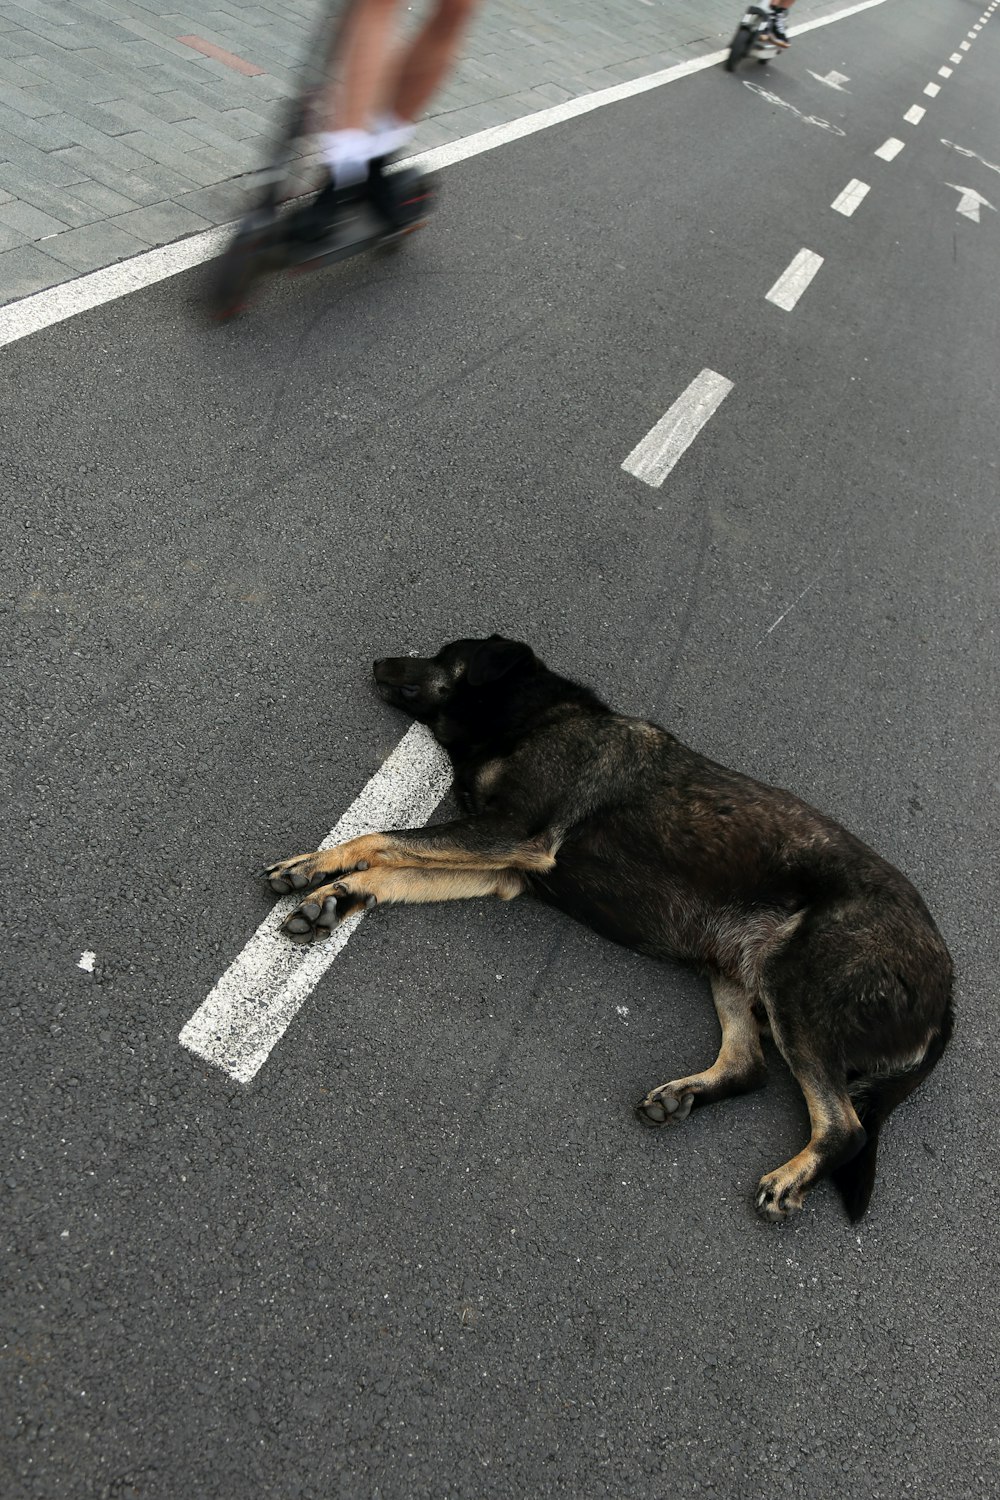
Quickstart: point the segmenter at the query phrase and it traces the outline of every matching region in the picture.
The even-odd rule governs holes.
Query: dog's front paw
[[[305,889],[323,879],[329,879],[328,873],[314,867],[316,862],[321,856],[317,853],[300,855],[276,862],[263,870],[263,875],[275,895],[283,896]]]
[[[801,1210],[803,1205],[804,1189],[800,1180],[782,1168],[763,1176],[760,1181],[755,1199],[755,1208],[761,1216],[771,1222],[782,1222],[792,1213]]]
[[[670,1123],[676,1123],[686,1119],[690,1113],[694,1103],[694,1093],[682,1085],[670,1082],[652,1090],[636,1107],[636,1113],[640,1121],[647,1126],[655,1127]]]
[[[375,895],[363,890],[351,889],[345,881],[323,886],[312,892],[308,899],[298,905],[281,925],[281,930],[295,942],[303,945],[327,939],[333,930],[352,914],[369,909],[377,903]]]

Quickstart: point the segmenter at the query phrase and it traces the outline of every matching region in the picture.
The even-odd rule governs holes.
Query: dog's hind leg
[[[763,1087],[766,1081],[766,1066],[760,1043],[759,1026],[751,995],[740,985],[717,974],[712,976],[712,993],[722,1030],[722,1040],[718,1056],[711,1067],[699,1073],[664,1084],[652,1090],[637,1106],[637,1112],[642,1123],[656,1126],[686,1119],[693,1107]]]
[[[767,1219],[780,1220],[802,1207],[804,1195],[817,1180],[853,1159],[863,1148],[868,1137],[849,1095],[845,1076],[823,1059],[802,1025],[794,1023],[789,1015],[776,1014],[775,997],[764,994],[764,1002],[769,1016],[773,1038],[803,1092],[809,1113],[811,1132],[808,1144],[785,1164],[761,1178],[755,1200],[756,1209]]]
[[[516,871],[459,869],[392,869],[383,867],[350,874],[312,891],[282,924],[282,930],[298,942],[305,943],[324,939],[349,916],[378,904],[399,903],[421,903],[489,896],[510,900],[524,889],[524,879]]]

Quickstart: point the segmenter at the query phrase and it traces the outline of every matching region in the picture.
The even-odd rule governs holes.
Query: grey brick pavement
[[[247,176],[268,154],[277,102],[296,87],[297,65],[315,26],[319,0],[249,4],[212,0],[180,13],[174,0],[0,0],[0,305],[149,248],[234,218],[244,206]],[[731,35],[740,0],[484,0],[462,62],[419,130],[416,147],[431,147],[573,97],[715,50]],[[265,70],[248,78],[176,40],[187,33],[196,35]],[[843,7],[844,0],[796,0],[795,21]],[[306,150],[301,187],[308,186],[311,154]]]

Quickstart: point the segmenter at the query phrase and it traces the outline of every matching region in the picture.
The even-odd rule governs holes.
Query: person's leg
[[[332,75],[319,103],[320,130],[317,137],[335,183],[341,187],[364,181],[371,153],[369,135],[376,110],[386,92],[393,63],[392,48],[396,16],[401,0],[349,0],[349,7],[337,39],[336,56],[330,60]]]
[[[426,214],[427,191],[414,191],[413,174],[385,175],[386,159],[403,148],[412,136],[415,121],[453,65],[465,26],[477,0],[438,0],[418,33],[400,52],[394,49],[395,21],[402,0],[349,0],[349,9],[339,29],[330,63],[331,78],[318,103],[319,141],[330,175],[329,183],[305,209],[296,214],[293,234],[308,240],[323,236],[344,207],[363,195],[389,224],[402,229]]]
[[[395,79],[387,100],[389,112],[398,120],[412,125],[434,95],[453,64],[467,24],[479,0],[437,0],[434,10],[413,40],[405,49],[395,68]]]
[[[354,0],[342,27],[335,61],[339,77],[325,91],[321,107],[322,137],[352,137],[332,144],[335,156],[338,143],[346,155],[362,147],[357,137],[376,128],[380,156],[401,148],[411,136],[415,122],[453,64],[463,33],[478,0],[438,0],[417,35],[404,47],[401,55],[393,52],[394,22],[402,0]]]
[[[770,0],[770,6],[772,13],[771,35],[779,46],[786,48],[791,45],[786,33],[786,12],[794,4],[794,0]]]
[[[374,124],[374,148],[368,185],[369,199],[376,211],[393,227],[404,228],[425,212],[425,199],[413,194],[412,174],[386,173],[389,158],[406,147],[414,132],[415,124],[453,66],[468,21],[479,0],[438,0],[416,36],[403,48],[392,69],[383,107]]]

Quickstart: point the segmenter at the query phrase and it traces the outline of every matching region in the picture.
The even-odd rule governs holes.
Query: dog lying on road
[[[802,1206],[804,1193],[823,1175],[831,1174],[852,1221],[863,1216],[872,1193],[879,1130],[890,1113],[933,1070],[952,1032],[952,966],[948,951],[921,897],[902,874],[831,819],[793,796],[711,762],[656,725],[614,713],[588,689],[550,671],[525,644],[494,636],[450,643],[431,659],[405,657],[375,662],[374,677],[382,698],[428,726],[452,761],[463,818],[435,826],[365,835],[324,851],[280,861],[265,872],[275,893],[312,889],[283,926],[299,942],[323,938],[352,911],[386,902],[420,902],[494,895],[508,900],[527,890],[619,943],[655,957],[685,960],[707,971],[722,1030],[721,1050],[709,1069],[653,1088],[637,1107],[641,1120],[654,1126],[683,1121],[693,1108],[765,1085],[761,1030],[768,1029],[807,1099],[812,1135],[803,1150],[760,1180],[755,1205],[766,1218],[779,1219]]]

